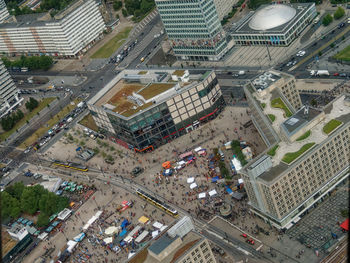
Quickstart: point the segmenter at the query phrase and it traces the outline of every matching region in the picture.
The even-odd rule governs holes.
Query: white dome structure
[[[249,23],[249,27],[254,30],[268,30],[277,27],[286,23],[293,19],[296,14],[296,9],[286,5],[278,4],[276,5],[270,5],[263,8],[255,13],[251,19]]]

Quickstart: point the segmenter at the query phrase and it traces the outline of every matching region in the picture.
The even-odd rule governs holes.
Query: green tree
[[[343,17],[345,15],[345,11],[342,7],[338,7],[336,11],[333,16],[335,17],[333,18],[337,20]]]
[[[1,193],[1,217],[2,219],[6,219],[10,217],[11,211],[11,204],[12,200],[10,199],[14,198],[7,192],[5,191]]]
[[[126,17],[128,16],[128,13],[126,9],[124,8],[123,7],[122,12],[123,16]]]
[[[333,17],[329,14],[328,14],[325,16],[324,17],[322,21],[322,24],[325,26],[327,26],[333,21]]]
[[[37,223],[38,227],[40,227],[47,226],[49,223],[49,216],[44,213],[40,213],[38,217]]]
[[[39,68],[45,70],[46,70],[50,69],[53,63],[53,61],[52,57],[48,56],[40,56],[39,63]]]
[[[34,214],[38,209],[38,200],[33,189],[29,188],[25,188],[23,191],[21,198],[21,207],[23,211],[30,214]]]
[[[20,200],[24,189],[25,187],[23,183],[24,182],[17,182],[12,185],[8,186],[5,190],[5,192],[9,193],[10,195],[18,200]]]
[[[118,0],[115,0],[113,3],[113,8],[115,11],[119,11],[122,7],[122,1]]]

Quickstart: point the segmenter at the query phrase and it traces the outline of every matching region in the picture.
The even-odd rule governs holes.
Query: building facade
[[[349,174],[350,160],[346,157],[350,156],[350,108],[346,103],[346,95],[341,95],[323,108],[317,109],[306,105],[297,110],[293,110],[293,115],[289,117],[283,116],[281,109],[269,106],[268,102],[279,97],[283,102],[288,101],[273,90],[262,94],[256,86],[247,85],[244,89],[247,96],[247,100],[250,107],[253,121],[261,136],[268,146],[267,150],[248,163],[241,172],[249,199],[249,203],[253,212],[264,219],[272,225],[280,229],[288,229],[318,203],[323,201],[326,195],[333,191],[337,185],[343,184]],[[338,127],[330,132],[325,133],[325,125],[334,120],[339,123]],[[275,74],[283,77],[283,73],[273,72],[273,79]],[[266,103],[266,108],[261,107],[261,103]],[[269,116],[274,115],[273,122]]]
[[[299,3],[295,4],[274,4],[261,6],[257,11],[249,13],[236,24],[231,30],[231,35],[237,45],[262,45],[287,46],[295,40],[301,33],[312,21],[317,15],[316,7],[314,3]]]
[[[138,75],[131,71],[124,71],[107,85],[106,88],[89,101],[88,106],[95,121],[98,127],[107,131],[116,138],[117,142],[122,144],[126,147],[138,151],[153,149],[174,139],[196,128],[202,123],[206,122],[215,117],[221,112],[224,106],[224,101],[222,95],[215,73],[210,71],[203,74],[199,74],[191,77],[187,71],[178,70],[159,73],[149,72],[148,74]],[[117,99],[126,95],[126,100]],[[134,92],[128,94],[126,93],[134,88]]]
[[[102,37],[105,26],[102,16],[99,10],[98,3],[94,0],[78,0],[59,13],[52,19],[49,14],[43,14],[25,15],[16,17],[17,22],[5,23],[0,25],[0,52],[8,54],[45,54],[55,56],[76,56],[85,51],[93,42]]]
[[[224,19],[223,18],[231,12],[234,4],[238,1],[236,0],[214,0],[214,3],[217,11],[218,17],[220,21]]]
[[[223,30],[215,7],[214,0],[186,0],[182,1],[172,0],[155,0],[156,4],[163,23],[173,50],[177,58],[183,60],[220,60],[227,50],[227,44],[225,34]]]
[[[11,16],[10,15],[7,9],[6,4],[4,0],[0,0],[0,23],[2,23],[7,19]]]
[[[1,59],[0,60],[0,117],[3,117],[5,115],[18,105],[18,104],[24,99],[19,97],[19,92],[14,83],[11,77]]]

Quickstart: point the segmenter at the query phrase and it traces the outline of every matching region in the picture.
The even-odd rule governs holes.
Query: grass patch
[[[310,130],[308,131],[296,139],[296,141],[301,141],[305,139],[311,135],[311,131]]]
[[[41,127],[34,133],[23,142],[19,147],[20,148],[24,149],[35,142],[40,138],[50,129],[66,115],[73,110],[80,101],[79,99],[75,99],[74,101],[75,105],[70,104],[65,107],[58,113],[49,120],[46,124]]]
[[[31,112],[29,112],[25,113],[25,116],[17,123],[15,125],[11,130],[4,132],[0,134],[0,142],[4,141],[5,140],[14,132],[25,124],[26,124],[27,119],[29,121],[39,112],[43,109],[54,100],[56,99],[54,98],[43,98],[39,103],[38,107],[36,108]]]
[[[291,117],[292,116],[292,112],[289,109],[284,103],[281,98],[276,98],[271,101],[271,106],[275,108],[279,108],[281,109],[285,112],[285,116],[287,117]]]
[[[305,152],[311,148],[311,147],[315,145],[315,143],[314,142],[303,145],[297,152],[292,152],[285,154],[283,158],[282,159],[284,162],[289,164],[299,157]]]
[[[323,132],[327,134],[327,135],[329,134],[339,126],[343,123],[342,122],[334,119],[330,120],[323,128]]]
[[[266,153],[271,156],[275,156],[276,152],[277,148],[278,150],[279,145],[278,144],[276,145],[270,149],[270,150]]]
[[[276,117],[276,116],[272,114],[268,114],[268,116],[272,123],[275,121]]]
[[[120,32],[110,40],[92,55],[91,58],[109,58],[119,47],[123,45],[127,38],[132,28],[133,27],[127,27],[122,31]]]
[[[266,103],[262,103],[260,104],[263,110],[264,108],[265,110],[266,104]]]
[[[334,59],[342,60],[346,61],[350,61],[350,45],[348,46],[339,52],[334,56]]]
[[[175,84],[171,83],[153,83],[148,86],[140,91],[139,94],[139,95],[143,96],[146,100],[150,99],[157,95],[158,95],[175,86]]]
[[[98,132],[98,127],[95,122],[91,114],[90,113],[86,115],[79,123],[84,126],[96,132]]]

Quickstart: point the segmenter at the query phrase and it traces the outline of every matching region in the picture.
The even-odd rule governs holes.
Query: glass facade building
[[[102,106],[92,105],[88,105],[97,125],[102,129],[106,130],[117,142],[128,148],[137,151],[143,151],[149,149],[153,149],[195,129],[201,124],[206,122],[215,117],[221,112],[225,104],[219,85],[214,72],[208,72],[204,78],[198,83],[183,87],[180,91],[176,92],[169,90],[169,96],[165,95],[160,101],[137,113],[130,116],[126,117]]]
[[[156,4],[163,23],[173,50],[178,59],[187,60],[219,60],[227,50],[227,44],[225,34],[222,28],[214,2],[214,0],[185,0],[181,1],[173,0],[155,0]]]

